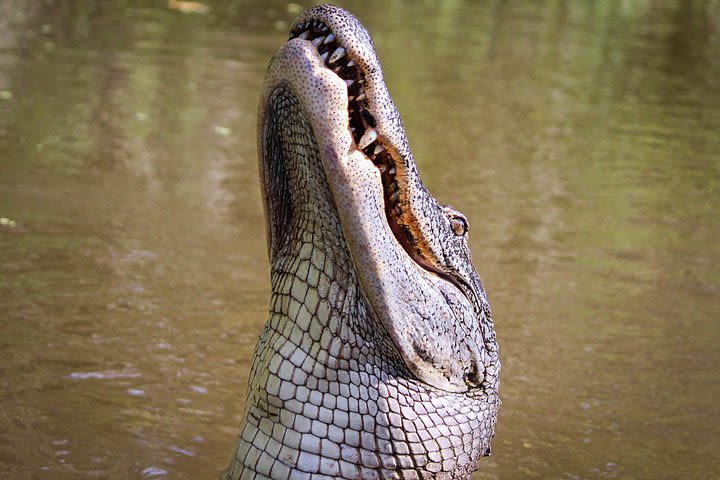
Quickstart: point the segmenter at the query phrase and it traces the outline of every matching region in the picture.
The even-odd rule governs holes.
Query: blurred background
[[[475,262],[491,299],[502,356],[502,406],[493,452],[473,479],[718,478],[720,461],[720,1],[500,1],[371,1],[340,1],[372,32],[390,91],[401,113],[423,178],[434,196],[468,214]],[[3,0],[0,4],[0,477],[11,479],[157,478],[182,479],[214,478],[230,459],[240,421],[252,348],[266,317],[269,291],[263,220],[257,176],[255,136],[258,94],[268,59],[287,38],[288,24],[308,5],[275,1],[87,1]]]

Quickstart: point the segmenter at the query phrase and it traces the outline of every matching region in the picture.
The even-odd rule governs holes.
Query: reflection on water
[[[720,469],[716,418],[720,386],[720,221],[720,1],[616,2],[344,2],[373,32],[391,92],[400,108],[424,178],[437,197],[466,212],[470,219],[475,260],[491,296],[504,360],[501,413],[493,455],[474,478],[708,478]],[[280,2],[213,2],[206,13],[185,13],[156,2],[36,2],[13,0],[0,3],[0,219],[0,476],[11,478],[212,478],[229,459],[238,426],[251,352],[267,310],[268,278],[255,157],[255,107],[265,65],[282,40],[297,7]]]

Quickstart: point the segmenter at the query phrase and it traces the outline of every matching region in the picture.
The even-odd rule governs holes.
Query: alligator
[[[220,479],[467,479],[489,453],[500,402],[498,394],[499,356],[490,307],[468,247],[468,221],[458,210],[439,204],[421,182],[400,117],[388,93],[370,35],[359,21],[339,7],[320,5],[303,12],[291,25],[290,39],[271,59],[262,91],[258,119],[258,151],[272,284],[269,317],[255,348],[244,414],[235,451]]]

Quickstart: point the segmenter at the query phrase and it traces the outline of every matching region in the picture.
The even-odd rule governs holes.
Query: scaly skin
[[[339,8],[323,5],[305,11],[294,23],[290,41],[271,59],[259,108],[258,147],[267,225],[272,288],[269,318],[257,344],[252,367],[245,413],[235,453],[221,479],[278,479],[467,478],[489,451],[497,417],[499,360],[489,305],[467,248],[466,221],[458,212],[438,204],[421,183],[400,119],[386,89],[370,37],[357,19]]]

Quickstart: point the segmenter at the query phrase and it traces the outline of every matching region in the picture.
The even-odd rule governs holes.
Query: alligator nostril
[[[465,374],[464,379],[465,383],[470,387],[479,387],[484,379],[484,369],[481,364],[479,358],[475,355],[472,356],[474,357],[471,361],[468,369]]]

